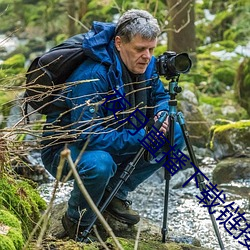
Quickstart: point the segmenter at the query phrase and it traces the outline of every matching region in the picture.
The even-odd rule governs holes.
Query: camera
[[[162,76],[165,76],[168,80],[178,76],[182,73],[187,73],[190,69],[192,65],[192,61],[187,53],[184,53],[176,54],[176,52],[170,51],[166,52],[165,52],[157,58],[156,63],[156,65],[157,73]]]

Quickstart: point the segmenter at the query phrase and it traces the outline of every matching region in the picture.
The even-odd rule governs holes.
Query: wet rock
[[[213,182],[219,184],[223,183],[227,183],[234,180],[242,180],[249,179],[250,177],[250,158],[245,157],[233,158],[229,157],[219,162],[213,171],[212,176],[213,174]]]

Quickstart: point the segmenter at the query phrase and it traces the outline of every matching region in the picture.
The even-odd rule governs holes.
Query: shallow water
[[[187,169],[174,176],[170,181],[170,186],[168,208],[168,221],[169,237],[182,238],[185,236],[195,237],[200,241],[202,246],[217,250],[221,249],[215,234],[208,210],[201,205],[196,195],[201,196],[199,189],[195,185],[194,181],[190,182],[189,185],[184,188],[181,187],[185,180],[192,175],[194,169]],[[164,208],[165,181],[162,177],[162,173],[158,172],[137,188],[136,192],[132,192],[129,197],[133,202],[133,208],[139,211],[141,216],[149,219],[161,229]],[[228,184],[220,185],[218,188],[226,194],[226,204],[233,201],[240,207],[241,212],[245,212],[245,218],[250,218],[249,204],[250,180],[239,181]],[[235,239],[226,230],[223,225],[219,225],[219,231],[226,250],[237,250],[248,249],[237,242],[240,240],[244,242],[243,238]],[[57,203],[68,200],[72,186],[72,181],[60,187],[57,193],[55,202]],[[216,164],[210,157],[203,160],[201,167],[203,173],[211,180],[211,173]],[[49,201],[53,187],[53,181],[52,183],[42,184],[39,189],[41,194],[45,200]],[[218,218],[220,212],[215,212],[214,217]],[[181,188],[173,188],[179,186]],[[220,209],[217,206],[217,211]]]

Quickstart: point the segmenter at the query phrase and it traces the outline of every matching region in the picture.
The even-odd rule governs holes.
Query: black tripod
[[[169,92],[170,96],[169,105],[169,131],[168,135],[170,143],[171,149],[174,145],[174,125],[176,116],[181,128],[182,132],[186,145],[190,158],[193,164],[198,168],[198,162],[195,155],[190,141],[189,134],[187,130],[183,114],[180,112],[177,113],[177,104],[176,95],[182,91],[181,87],[178,86],[178,82],[179,76],[175,79],[173,78],[169,83]],[[165,167],[165,195],[164,212],[162,232],[162,241],[164,244],[166,240],[167,228],[168,203],[169,184],[170,178],[170,174]],[[225,250],[214,216],[212,213],[209,213],[215,232],[217,238],[220,246],[221,250]],[[194,168],[194,171],[198,173],[196,176],[198,184],[200,191],[207,189],[205,184],[203,175]],[[173,152],[170,150],[170,157],[173,157]],[[206,200],[206,204],[210,205],[210,201]]]

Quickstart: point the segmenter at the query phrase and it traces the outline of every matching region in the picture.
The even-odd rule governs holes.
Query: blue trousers
[[[132,161],[135,155],[131,155],[117,156],[101,150],[92,150],[90,151],[85,151],[82,155],[77,165],[77,171],[83,183],[96,205],[100,203],[105,190],[112,190],[120,180],[120,176],[124,169],[130,161]],[[123,183],[116,196],[121,199],[125,200],[129,192],[135,190],[137,186],[144,181],[162,166],[163,162],[158,163],[154,160],[149,162],[144,160],[143,156],[137,164],[135,169],[125,183]],[[86,209],[85,213],[81,219],[81,226],[87,226],[93,221],[94,214],[83,196],[76,182],[74,182],[74,186],[68,203],[68,216],[77,222],[81,216],[80,212]],[[42,151],[42,159],[45,167],[55,178],[60,158],[60,153],[62,149],[53,150],[53,146]],[[185,145],[182,133],[179,124],[176,122],[175,129],[175,144],[177,144],[176,149],[182,150]],[[71,152],[71,156],[74,162],[80,153],[81,149],[77,147],[74,143],[67,145]],[[63,175],[67,175],[70,168],[66,162],[63,171]],[[160,154],[158,157],[161,158]]]

